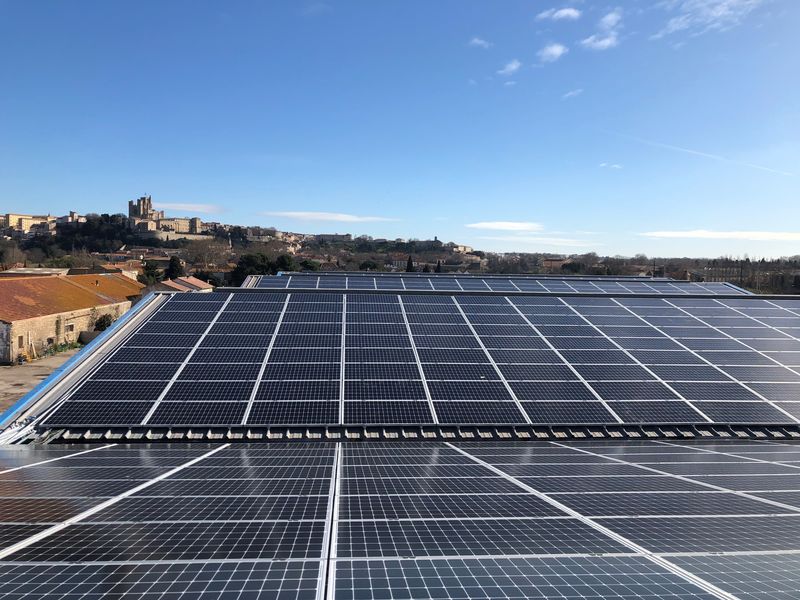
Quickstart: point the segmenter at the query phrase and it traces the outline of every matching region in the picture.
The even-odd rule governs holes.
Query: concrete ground
[[[39,383],[70,358],[77,353],[79,349],[73,349],[40,359],[32,362],[14,366],[0,366],[0,413],[10,406]]]

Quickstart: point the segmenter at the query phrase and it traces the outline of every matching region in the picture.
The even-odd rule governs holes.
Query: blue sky
[[[606,254],[778,256],[800,254],[800,3],[795,0],[628,0],[619,2],[516,0],[362,0],[217,2],[165,0],[133,2],[0,0],[0,212],[122,212],[127,200],[148,193],[171,214],[201,214],[205,219],[310,232],[349,232],[384,237],[437,237],[498,251],[596,252]]]

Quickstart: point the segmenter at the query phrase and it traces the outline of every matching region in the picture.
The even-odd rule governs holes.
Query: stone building
[[[128,201],[128,227],[144,238],[165,240],[186,239],[210,239],[203,234],[205,229],[201,219],[197,217],[166,217],[164,210],[154,210],[151,196],[143,196],[134,201]]]
[[[165,215],[164,211],[158,211],[154,209],[151,196],[147,195],[128,202],[128,215],[131,219],[154,220],[164,219]]]
[[[101,274],[95,275],[5,278],[0,279],[0,364],[13,363],[21,353],[31,358],[41,355],[48,347],[77,341],[80,331],[93,331],[96,320],[101,316],[107,314],[116,319],[129,309],[141,293],[143,286],[119,274]]]
[[[49,215],[35,215],[12,213],[6,213],[2,219],[4,229],[9,229],[12,235],[19,237],[31,233],[31,230],[38,227],[43,227],[48,228],[51,223],[54,228],[57,218]]]

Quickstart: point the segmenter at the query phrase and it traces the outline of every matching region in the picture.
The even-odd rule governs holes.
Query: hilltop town
[[[415,268],[460,271],[485,269],[490,265],[486,255],[462,244],[432,240],[385,239],[341,233],[308,234],[254,226],[243,226],[203,220],[197,216],[173,217],[155,208],[150,195],[128,201],[127,214],[79,214],[73,210],[63,216],[8,213],[0,215],[0,231],[4,239],[0,261],[6,268],[38,266],[78,268],[93,266],[135,269],[147,261],[162,263],[178,255],[184,266],[193,271],[212,271],[222,276],[234,269],[240,255],[259,252],[273,258],[285,254],[302,269],[406,270],[410,256]]]
[[[375,238],[367,235],[355,237],[349,233],[313,234],[278,230],[272,227],[246,226],[204,220],[197,216],[167,216],[164,210],[158,210],[149,194],[127,202],[127,214],[80,214],[72,210],[62,216],[13,213],[0,214],[0,265],[4,270],[59,269],[74,273],[118,272],[149,286],[189,274],[215,285],[240,282],[246,275],[291,270],[340,270],[528,273],[665,276],[696,281],[730,281],[759,292],[800,293],[800,258],[794,257],[769,261],[727,257],[712,259],[625,257],[601,257],[594,253],[567,255],[547,253],[488,253],[453,241]]]

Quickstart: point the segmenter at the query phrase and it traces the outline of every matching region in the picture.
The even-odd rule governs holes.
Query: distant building
[[[154,220],[164,219],[165,215],[164,211],[157,211],[153,209],[153,206],[151,196],[148,195],[128,202],[128,215],[131,219]]]
[[[56,218],[56,225],[73,225],[86,222],[86,217],[81,215],[74,211],[70,211],[67,215]]]
[[[175,279],[179,284],[190,289],[192,291],[204,293],[210,292],[214,290],[214,286],[200,279],[193,276],[186,276],[182,277],[179,277]]]
[[[11,213],[6,213],[3,218],[4,228],[10,230],[12,236],[20,237],[31,233],[32,229],[43,226],[48,231],[51,223],[55,228],[56,218],[49,215],[35,215]]]
[[[93,331],[95,320],[106,313],[116,319],[129,309],[141,292],[143,285],[132,281],[119,274],[104,275],[0,278],[0,363],[8,364],[14,362],[20,354],[32,358],[38,356],[50,346],[77,341],[80,331]]]
[[[444,246],[450,250],[455,253],[460,253],[464,254],[473,252],[473,247],[465,245],[457,244],[453,242],[450,242],[444,245]]]
[[[30,267],[16,267],[0,272],[0,278],[17,277],[54,276],[65,276],[69,273],[69,268]]]
[[[408,260],[408,255],[403,253],[388,253],[385,265],[393,269],[404,270],[407,268]],[[422,264],[412,257],[412,264],[415,269]]]
[[[571,259],[560,257],[562,258],[542,258],[540,262],[542,268],[551,271],[560,271],[564,265],[572,262]]]
[[[153,207],[151,196],[143,196],[134,201],[128,201],[128,225],[131,230],[137,232],[141,237],[146,238],[163,240],[188,239],[199,240],[210,239],[205,233],[208,229],[199,217],[166,217],[165,212],[156,210]]]
[[[161,281],[146,288],[146,293],[157,291],[164,292],[194,292],[205,293],[213,291],[214,286],[195,277],[191,276],[186,276]]]
[[[322,243],[347,242],[352,242],[352,234],[318,234],[313,237],[317,242]]]

